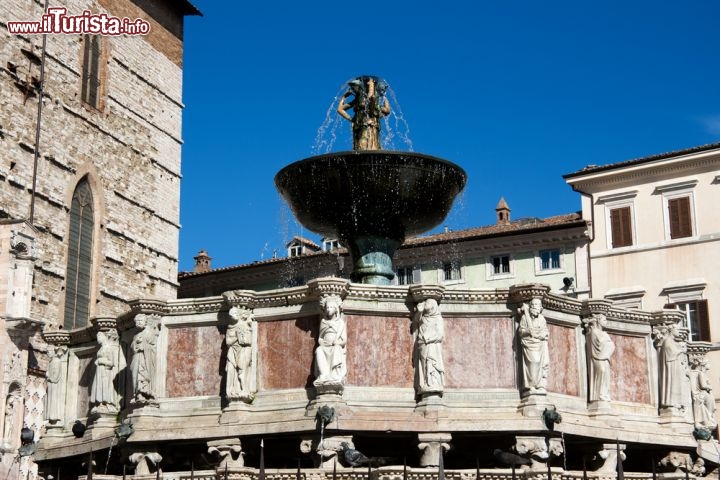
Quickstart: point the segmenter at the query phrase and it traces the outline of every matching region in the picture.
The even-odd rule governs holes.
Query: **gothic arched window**
[[[93,202],[92,192],[86,177],[78,183],[73,196],[70,211],[68,243],[68,256],[66,274],[66,284],[64,318],[64,329],[70,329],[78,328],[87,325],[89,317],[91,292],[93,236],[94,225]]]

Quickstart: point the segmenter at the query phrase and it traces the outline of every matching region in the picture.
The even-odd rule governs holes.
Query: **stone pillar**
[[[162,456],[155,451],[139,451],[131,454],[129,457],[129,461],[135,464],[135,475],[145,475],[154,474],[161,470],[160,467],[160,463],[162,460]]]
[[[618,444],[614,443],[605,443],[600,445],[597,453],[596,458],[602,461],[599,467],[595,471],[602,474],[613,474],[617,471],[618,451]],[[620,461],[624,461],[626,458],[624,451],[627,445],[623,444],[619,444],[620,456]]]
[[[443,454],[450,450],[452,437],[450,433],[418,433],[418,448],[422,451],[420,461],[420,467],[435,467],[439,466],[439,460],[441,452]]]
[[[518,454],[531,461],[530,469],[538,469],[546,470],[548,461],[550,454],[545,437],[537,436],[516,436],[516,442],[515,449]]]
[[[208,454],[215,454],[219,456],[220,461],[217,467],[218,469],[233,468],[239,468],[244,467],[244,453],[241,446],[241,440],[238,438],[231,438],[227,439],[208,441]]]
[[[316,466],[321,469],[332,470],[337,463],[339,468],[342,464],[339,457],[342,454],[343,448],[343,444],[346,444],[347,448],[355,449],[352,435],[332,435],[327,437],[321,438],[315,437],[302,439],[300,445],[300,451],[304,454],[312,454]]]

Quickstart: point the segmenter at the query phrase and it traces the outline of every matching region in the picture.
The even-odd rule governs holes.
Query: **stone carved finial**
[[[418,433],[418,447],[422,452],[420,460],[420,467],[438,467],[441,450],[441,448],[443,453],[448,452],[451,448],[452,435],[449,433]]]
[[[243,307],[232,307],[229,312],[230,320],[226,334],[225,342],[227,346],[226,379],[226,396],[229,401],[238,400],[248,403],[253,400],[255,391],[254,378],[255,365],[253,360],[254,316],[252,311]]]
[[[148,475],[152,473],[155,473],[160,470],[160,463],[162,460],[162,456],[156,452],[135,452],[128,457],[130,462],[136,464],[135,471],[135,475]]]
[[[121,398],[119,380],[119,374],[126,366],[125,358],[119,343],[119,337],[116,329],[100,331],[97,334],[97,340],[100,346],[96,354],[95,365],[95,376],[93,380],[90,395],[91,412],[97,414],[110,414],[114,415],[118,413]]]
[[[699,458],[694,462],[690,454],[676,451],[671,451],[664,458],[660,460],[659,465],[665,468],[669,472],[680,474],[688,473],[700,476],[705,473],[704,459]]]
[[[687,333],[684,329],[680,328],[678,323],[662,324],[654,325],[652,334],[655,347],[658,351],[659,361],[660,409],[667,409],[674,414],[681,414],[685,409],[685,400],[688,396],[686,385],[687,358],[686,354],[687,346]]]
[[[342,395],[347,372],[346,355],[347,329],[345,319],[342,313],[342,298],[336,294],[328,294],[321,297],[320,301],[321,315],[318,337],[318,345],[315,351],[315,373],[316,379],[313,383],[319,394],[328,393]]]
[[[242,307],[248,309],[254,308],[256,300],[256,295],[254,291],[246,290],[233,290],[222,293],[222,295],[227,305],[231,307]]]
[[[717,426],[717,422],[715,418],[715,403],[710,380],[708,375],[709,363],[706,357],[706,353],[711,349],[711,344],[707,342],[695,342],[688,345],[688,360],[690,369],[688,373],[690,384],[694,425],[696,430],[701,430],[703,434],[710,434]]]
[[[536,395],[544,395],[546,391],[549,368],[549,355],[548,344],[549,332],[545,318],[542,314],[543,308],[541,298],[535,297],[528,303],[523,303],[518,312],[519,321],[518,334],[522,352],[523,378],[523,394]]]
[[[48,350],[49,360],[46,374],[47,384],[47,402],[45,412],[45,417],[48,423],[48,428],[62,428],[64,423],[65,397],[66,386],[65,377],[68,347],[64,345],[51,344]]]
[[[441,395],[444,389],[444,376],[445,372],[443,358],[444,322],[436,299],[431,297],[421,301],[417,305],[413,315],[412,328],[414,339],[414,348],[413,357],[415,368],[415,386],[417,394],[424,397],[428,395],[437,394]]]
[[[607,443],[601,445],[595,458],[600,462],[599,467],[594,471],[605,474],[613,474],[617,471],[618,451],[618,444],[614,443]],[[626,460],[626,456],[625,452],[626,446],[625,444],[619,444],[620,456],[620,460],[621,462]]]
[[[237,438],[231,439],[216,440],[207,442],[209,454],[215,454],[220,457],[220,461],[217,467],[218,469],[231,468],[239,468],[244,467],[244,452],[242,451],[241,440]]]
[[[160,317],[156,315],[137,314],[135,318],[135,324],[138,330],[131,344],[132,355],[131,368],[134,395],[133,402],[140,405],[157,405],[157,370],[156,366],[157,358],[157,344],[160,328]]]
[[[610,366],[610,359],[615,350],[615,345],[608,333],[605,330],[607,323],[606,315],[597,313],[588,318],[583,321],[585,328],[587,352],[587,356],[589,365],[589,395],[588,400],[591,402],[610,402],[610,379],[611,375]]]

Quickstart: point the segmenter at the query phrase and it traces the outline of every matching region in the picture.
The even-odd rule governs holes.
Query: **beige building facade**
[[[588,247],[591,296],[610,299],[617,305],[653,311],[665,308],[676,308],[686,314],[685,326],[692,342],[711,342],[709,357],[716,372],[720,366],[720,322],[720,242],[720,143],[603,166],[592,166],[564,176],[569,185],[581,194],[583,218],[592,224],[592,237]],[[718,377],[712,377],[714,392],[720,392]]]

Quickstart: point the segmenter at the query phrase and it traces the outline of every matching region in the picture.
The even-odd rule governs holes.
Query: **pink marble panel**
[[[445,336],[443,344],[443,350],[445,369],[445,386],[449,388],[515,388],[516,384],[515,379],[516,365],[513,347],[513,323],[507,318],[445,318]]]
[[[216,326],[201,326],[195,327],[171,328],[168,332],[168,342],[166,396],[173,397],[219,395],[224,365],[220,365],[222,347],[224,336]]]
[[[580,396],[579,376],[576,335],[575,329],[557,325],[548,325],[549,337],[550,370],[548,376],[548,391],[566,394],[576,396]]]
[[[414,371],[412,363],[413,340],[410,331],[410,318],[371,316],[346,315],[348,332],[347,353],[348,373],[347,384],[361,386],[379,386],[412,387],[414,382]]]
[[[319,319],[316,315],[293,320],[262,322],[258,323],[258,354],[259,388],[263,390],[294,388],[304,388],[312,385],[313,354],[316,343]]]
[[[646,339],[641,337],[611,334],[611,338],[615,343],[615,351],[610,360],[611,372],[611,379],[610,394],[612,400],[650,404],[649,380]]]

